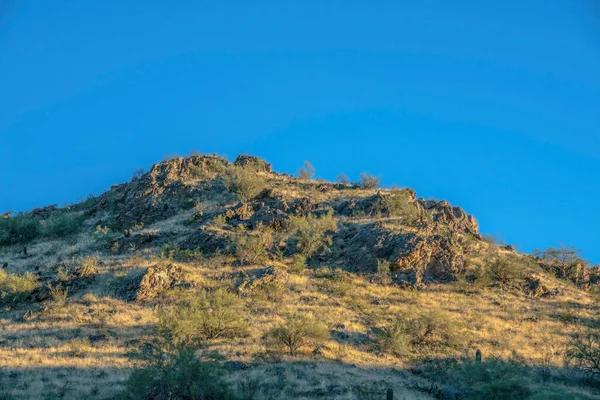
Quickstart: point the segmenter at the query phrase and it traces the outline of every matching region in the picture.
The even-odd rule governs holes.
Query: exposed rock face
[[[445,282],[455,280],[457,276],[465,271],[467,249],[458,237],[435,234],[405,232],[384,228],[375,223],[358,226],[340,233],[333,241],[340,243],[341,247],[335,256],[342,259],[355,270],[374,271],[377,265],[377,260],[389,260],[396,281],[419,285],[425,282]]]
[[[183,276],[181,268],[174,265],[170,264],[165,266],[158,266],[149,268],[146,273],[131,283],[128,290],[130,294],[129,297],[131,300],[142,301],[148,300],[154,298],[161,292],[174,286],[174,285],[182,280]]]
[[[239,155],[234,162],[234,165],[242,167],[248,166],[248,165],[256,167],[259,170],[264,172],[271,173],[272,171],[272,165],[261,159],[255,156],[247,155]]]
[[[205,254],[213,254],[217,252],[225,253],[232,252],[233,246],[228,237],[225,233],[210,228],[205,226],[202,226],[179,244],[182,249],[189,249],[191,250],[196,249]]]
[[[93,215],[99,211],[106,210],[117,211],[116,228],[128,227],[137,222],[151,223],[168,218],[176,214],[182,209],[194,207],[194,200],[213,197],[216,193],[223,193],[227,192],[221,180],[214,178],[217,173],[225,169],[228,164],[227,160],[213,155],[183,157],[155,164],[149,172],[138,178],[134,178],[131,182],[112,187],[110,191],[99,196],[95,205],[84,212],[87,216]]]
[[[479,237],[478,228],[478,224],[474,217],[465,213],[466,212],[459,207],[453,207],[446,201],[442,201],[438,202],[419,199],[418,201],[424,209],[432,215],[434,222],[442,223],[448,225],[453,230],[463,233],[468,233]]]

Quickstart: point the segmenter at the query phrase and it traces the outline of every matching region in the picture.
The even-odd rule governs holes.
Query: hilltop
[[[274,172],[269,162],[244,154],[232,162],[215,155],[194,155],[166,160],[99,195],[62,208],[53,205],[17,215],[0,216],[0,392],[8,398],[105,399],[109,398],[380,399],[390,387],[399,399],[600,399],[598,325],[599,273],[584,262],[573,248],[550,249],[531,255],[518,253],[512,245],[498,244],[480,234],[476,218],[448,202],[419,198],[411,188],[380,189],[377,177],[364,174],[358,183],[341,176],[337,183],[315,179],[310,163],[299,169],[297,176]]]

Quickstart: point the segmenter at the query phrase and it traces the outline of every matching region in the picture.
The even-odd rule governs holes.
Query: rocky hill
[[[0,219],[0,390],[7,398],[288,399],[383,399],[390,388],[399,399],[584,399],[599,398],[600,350],[598,343],[598,274],[571,248],[548,249],[533,256],[517,253],[512,246],[495,244],[480,235],[475,218],[449,202],[421,199],[410,189],[381,189],[376,177],[363,175],[358,183],[315,181],[309,165],[299,170],[298,177],[276,173],[268,162],[252,156],[239,156],[233,163],[215,155],[195,155],[165,161],[98,196],[64,208],[50,206],[13,216],[6,214]]]

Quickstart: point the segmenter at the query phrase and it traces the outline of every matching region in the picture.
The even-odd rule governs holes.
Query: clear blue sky
[[[0,10],[0,212],[74,200],[129,179],[133,171],[161,160],[165,154],[196,151],[225,154],[231,159],[241,152],[264,156],[278,171],[295,172],[305,159],[313,162],[320,177],[334,179],[341,171],[355,179],[362,170],[381,175],[386,186],[394,183],[415,188],[420,196],[446,199],[475,215],[484,233],[497,233],[526,252],[562,242],[582,248],[587,259],[600,263],[600,213],[597,204],[600,192],[600,6],[594,0],[462,1],[187,1],[41,1],[2,0]]]

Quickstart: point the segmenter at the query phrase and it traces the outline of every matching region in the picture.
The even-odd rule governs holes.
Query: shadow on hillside
[[[477,381],[481,376],[471,371],[469,377],[455,372],[461,368],[455,359],[429,360],[436,363],[437,372],[432,372],[428,363],[412,368],[385,368],[333,361],[308,357],[301,361],[254,362],[248,363],[236,361],[226,362],[227,379],[242,398],[255,399],[386,399],[387,389],[394,389],[394,399],[466,399],[470,389],[483,387]],[[0,375],[0,388],[18,398],[102,399],[115,397],[122,389],[130,369],[111,366],[98,366],[98,362],[120,354],[108,351],[74,356],[68,353],[58,353],[55,365],[26,367],[5,366]],[[538,395],[537,399],[591,399],[600,397],[600,385],[593,385],[571,371],[564,369],[547,370],[543,373],[535,368],[510,364],[510,370],[496,370],[494,364],[483,361],[478,369],[494,376],[501,387],[496,389],[486,389],[487,398],[498,400],[529,397],[514,397],[515,393]],[[467,385],[467,378],[471,379]]]

